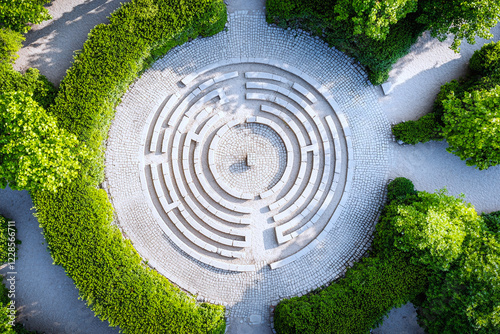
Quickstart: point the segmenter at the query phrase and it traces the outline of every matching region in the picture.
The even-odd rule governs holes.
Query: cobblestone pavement
[[[116,212],[116,220],[125,235],[152,267],[182,288],[198,296],[199,300],[227,305],[229,332],[245,331],[252,328],[270,332],[271,311],[280,299],[305,294],[339,277],[369,249],[375,223],[383,202],[391,154],[389,123],[378,105],[376,90],[352,59],[303,32],[284,30],[267,25],[262,11],[237,11],[230,14],[227,30],[209,38],[195,40],[172,50],[142,75],[122,98],[110,131],[106,155],[106,185]]]

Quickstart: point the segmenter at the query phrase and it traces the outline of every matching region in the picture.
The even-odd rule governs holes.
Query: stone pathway
[[[270,324],[270,308],[283,298],[304,294],[342,275],[347,267],[360,258],[370,245],[372,232],[383,201],[389,163],[389,124],[376,102],[376,90],[353,60],[307,34],[267,26],[263,11],[237,11],[229,15],[228,30],[210,38],[195,40],[173,50],[144,73],[123,97],[110,131],[106,157],[106,185],[116,211],[117,223],[150,265],[182,288],[198,296],[199,300],[227,305],[229,332],[238,333],[246,326]]]

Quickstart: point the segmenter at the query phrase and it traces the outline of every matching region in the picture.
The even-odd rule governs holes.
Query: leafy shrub
[[[441,135],[442,127],[439,115],[436,113],[429,113],[416,121],[410,120],[397,124],[392,127],[392,132],[396,139],[400,140],[408,144],[416,144],[420,142],[424,143],[433,140],[441,140],[443,139]]]
[[[21,34],[13,31],[7,28],[0,28],[0,63],[2,64],[6,63],[11,64],[18,58],[17,53],[22,46],[22,42],[24,38]]]
[[[400,307],[424,291],[427,283],[427,275],[425,270],[410,263],[408,257],[399,252],[394,252],[389,258],[385,259],[374,257],[366,258],[347,271],[346,277],[335,282],[319,292],[300,297],[294,297],[280,302],[276,308],[274,324],[277,333],[334,333],[338,334],[367,333],[382,322],[382,318],[394,307]]]
[[[43,7],[44,4],[50,2],[50,0],[19,0],[15,1],[9,0],[0,0],[0,25],[21,33],[27,33],[32,27],[27,23],[38,24],[51,18],[47,9]]]
[[[0,94],[0,188],[4,188],[7,184],[13,189],[44,190],[55,191],[64,184],[70,182],[77,177],[80,166],[80,161],[85,158],[87,152],[85,146],[79,145],[76,136],[58,128],[56,118],[46,113],[30,96],[20,92]]]
[[[387,187],[388,193],[387,198],[388,196],[388,203],[389,203],[395,200],[400,200],[405,198],[408,196],[414,195],[417,193],[415,189],[412,181],[406,178],[402,177],[398,177],[390,182]]]
[[[444,190],[436,193],[418,192],[417,198],[410,203],[393,202],[385,207],[381,223],[385,230],[395,234],[393,247],[401,251],[412,254],[414,263],[420,263],[434,270],[447,270],[452,263],[462,254],[462,245],[469,230],[479,227],[481,221],[473,207],[462,199],[447,195]]]
[[[488,230],[494,233],[498,233],[500,230],[500,211],[495,211],[497,212],[492,212],[488,214],[483,214],[482,216],[484,220]]]
[[[476,50],[470,60],[469,66],[472,70],[477,72],[483,75],[487,75],[500,72],[500,42],[490,42],[492,43],[485,44],[480,50]]]
[[[14,70],[12,65],[17,56],[17,52],[20,48],[24,37],[19,33],[6,28],[0,28],[0,93],[21,91],[33,94],[33,98],[43,107],[46,108],[53,103],[56,93],[55,87],[42,75],[40,75],[38,70],[33,68],[28,69],[24,75]]]
[[[466,92],[462,98],[456,97],[453,93],[448,96],[448,99],[443,101],[444,112],[443,119],[444,124],[442,133],[449,145],[447,151],[456,155],[465,160],[468,166],[475,166],[482,170],[492,166],[500,164],[500,124],[498,120],[500,117],[500,84],[489,90],[474,90],[470,92]]]
[[[430,276],[430,284],[426,294],[426,298],[420,303],[419,322],[423,325],[427,332],[432,334],[473,333],[500,333],[500,276],[497,271],[500,266],[500,244],[493,234],[484,230],[477,230],[465,240],[462,255],[452,266],[449,271],[440,272]]]
[[[112,14],[109,25],[98,25],[91,31],[82,51],[75,56],[74,63],[63,80],[54,105],[50,109],[65,129],[74,134],[90,149],[91,154],[84,162],[79,179],[54,193],[38,191],[32,193],[38,217],[55,263],[62,265],[74,281],[82,296],[102,320],[106,320],[126,333],[223,333],[225,329],[224,306],[205,304],[197,304],[193,297],[181,292],[164,277],[143,264],[140,257],[129,241],[125,241],[117,228],[111,225],[112,209],[105,192],[96,188],[103,178],[103,145],[117,103],[131,82],[153,61],[171,48],[199,35],[207,36],[223,29],[226,21],[226,10],[221,0],[135,0],[123,4],[119,10]]]
[[[367,68],[370,81],[374,84],[379,84],[387,80],[389,71],[394,63],[400,58],[408,53],[410,48],[425,29],[424,25],[417,23],[415,13],[411,13],[391,26],[390,31],[384,31],[385,39],[372,38],[356,30],[356,24],[351,20],[339,20],[339,14],[335,12],[337,4],[336,0],[321,1],[317,0],[300,0],[296,1],[288,0],[266,0],[267,22],[277,24],[282,27],[302,28],[322,38],[330,45],[354,57]]]

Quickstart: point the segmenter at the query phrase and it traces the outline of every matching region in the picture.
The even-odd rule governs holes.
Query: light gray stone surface
[[[199,300],[227,305],[229,332],[236,332],[246,326],[270,329],[270,307],[283,298],[304,294],[341,276],[349,264],[359,259],[369,248],[375,223],[383,202],[389,163],[389,124],[376,102],[376,90],[353,60],[310,35],[267,26],[263,12],[237,11],[229,15],[228,30],[209,38],[198,39],[172,50],[149,69],[132,85],[119,106],[110,131],[106,156],[106,175],[109,194],[116,211],[116,221],[139,252],[154,268],[185,290],[197,295]],[[251,146],[242,142],[238,135],[229,135],[240,124],[254,124],[263,142],[261,148],[255,149],[259,139],[253,137]],[[266,171],[277,177],[270,182],[264,175],[266,168],[252,176],[244,158],[255,153],[257,166],[260,158],[269,155],[265,162],[272,167]]]

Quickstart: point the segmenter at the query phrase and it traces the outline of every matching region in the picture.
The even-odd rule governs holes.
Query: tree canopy
[[[454,38],[451,48],[457,52],[463,38],[470,44],[475,44],[475,37],[486,38],[492,38],[490,31],[500,20],[500,2],[496,0],[389,0],[385,1],[375,0],[338,0],[335,5],[335,11],[338,15],[337,20],[352,20],[355,34],[364,34],[371,38],[381,40],[386,38],[392,25],[403,19],[410,13],[416,13],[416,20],[427,27],[433,37],[437,37],[440,41],[444,41],[452,33]]]
[[[442,118],[444,125],[442,132],[449,145],[447,150],[465,160],[468,166],[476,166],[482,170],[500,163],[500,85],[496,85],[493,89],[487,89],[473,90],[465,93],[462,97],[455,96],[453,92],[442,103],[444,109],[444,113]]]
[[[44,190],[55,191],[60,187],[72,181],[78,174],[81,159],[87,155],[87,151],[84,145],[80,144],[75,135],[71,134],[64,130],[58,128],[56,118],[50,115],[33,100],[30,94],[19,92],[11,92],[0,95],[0,187],[4,188],[7,184],[13,189]]]
[[[0,0],[0,25],[21,33],[27,33],[32,27],[27,23],[38,24],[51,18],[47,9],[43,7],[45,3],[51,2],[49,0]]]

